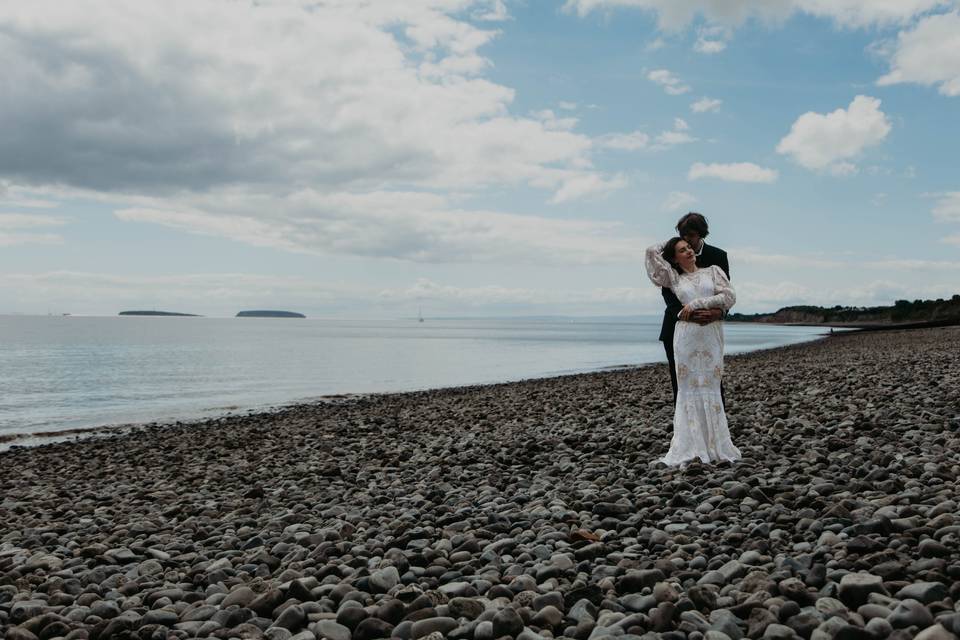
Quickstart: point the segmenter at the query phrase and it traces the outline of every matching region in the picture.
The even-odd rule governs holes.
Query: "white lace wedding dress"
[[[722,322],[713,322],[703,326],[692,322],[678,321],[674,336],[674,349],[678,387],[671,445],[667,454],[660,461],[668,465],[679,465],[697,458],[704,462],[738,460],[742,455],[731,440],[721,394],[724,342]],[[679,274],[661,255],[662,244],[647,248],[645,264],[650,280],[658,286],[669,287],[683,304],[696,309],[719,308],[729,310],[735,302],[735,293],[722,269],[716,266],[698,269],[692,273]]]

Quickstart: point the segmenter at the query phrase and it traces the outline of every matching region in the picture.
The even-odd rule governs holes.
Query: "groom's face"
[[[700,249],[702,243],[702,239],[698,232],[694,231],[689,231],[681,237],[696,251]]]

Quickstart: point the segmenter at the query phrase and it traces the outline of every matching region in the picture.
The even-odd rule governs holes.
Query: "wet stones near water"
[[[651,464],[669,446],[671,409],[665,370],[653,367],[500,385],[359,398],[262,414],[140,430],[130,435],[0,453],[0,636],[22,640],[69,638],[268,638],[272,640],[494,640],[498,638],[737,640],[743,639],[960,638],[960,445],[960,332],[949,329],[847,337],[728,359],[726,382],[731,430],[745,458],[736,465],[693,464],[678,470]]]

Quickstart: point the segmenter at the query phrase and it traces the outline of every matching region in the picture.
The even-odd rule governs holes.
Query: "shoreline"
[[[292,640],[441,640],[592,638],[614,635],[630,640],[777,637],[845,637],[948,637],[960,633],[960,518],[957,514],[960,460],[960,329],[948,328],[878,334],[861,332],[729,357],[725,377],[731,433],[744,458],[736,463],[669,468],[653,463],[670,445],[672,401],[664,364],[502,384],[351,398],[339,404],[300,405],[268,413],[135,430],[131,433],[0,453],[0,636],[21,640],[41,638],[262,638]]]
[[[864,331],[890,331],[938,328],[960,326],[960,319],[952,318],[951,319],[922,321],[898,323],[884,322],[862,322],[844,323],[840,322],[828,323],[800,322],[774,322],[751,320],[727,320],[727,322],[740,325],[747,324],[798,327],[812,327],[835,328]]]
[[[337,403],[340,399],[429,392],[467,388],[515,384],[535,380],[543,380],[600,373],[622,371],[645,367],[664,366],[665,362],[656,361],[631,364],[608,365],[593,369],[508,380],[442,387],[377,392],[339,393],[247,406],[237,406],[228,411],[200,412],[167,419],[121,422],[72,427],[67,429],[18,433],[0,434],[0,453],[17,448],[29,448],[62,442],[74,442],[83,439],[127,433],[142,428],[156,428],[175,424],[201,425],[209,421],[220,421],[231,417],[268,414],[302,406],[306,407],[321,403]],[[823,333],[795,343],[755,349],[724,356],[728,359],[776,349],[813,343],[831,337],[831,333]]]

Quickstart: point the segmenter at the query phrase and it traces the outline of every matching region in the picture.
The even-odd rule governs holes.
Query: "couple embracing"
[[[705,244],[709,231],[707,220],[700,213],[688,213],[677,223],[678,236],[646,249],[645,264],[649,279],[661,288],[667,306],[660,337],[667,355],[675,401],[673,435],[669,451],[660,461],[670,466],[679,465],[697,459],[703,462],[734,461],[740,459],[741,453],[732,442],[725,413],[722,385],[724,344],[722,318],[735,302],[735,293],[729,281],[729,263],[725,251]]]

